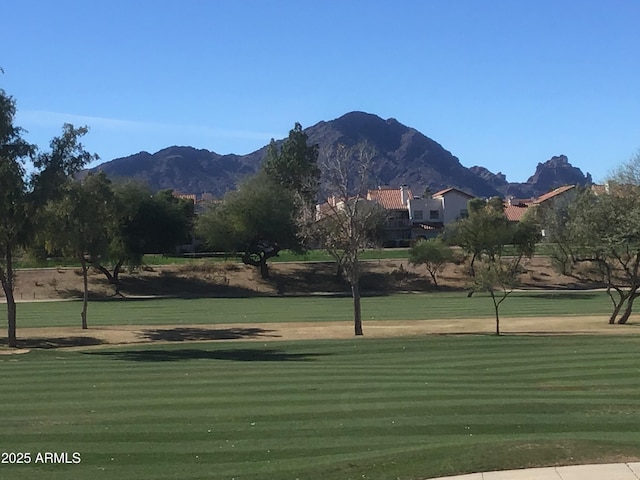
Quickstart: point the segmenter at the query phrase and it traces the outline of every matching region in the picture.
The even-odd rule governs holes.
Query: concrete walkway
[[[640,462],[635,463],[622,463],[591,465],[551,467],[492,472],[478,473],[457,476],[439,477],[438,480],[640,480]]]

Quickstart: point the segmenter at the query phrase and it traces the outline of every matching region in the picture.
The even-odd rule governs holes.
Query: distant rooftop
[[[564,185],[566,186],[559,187],[547,193],[540,196],[532,201],[532,205],[538,205],[548,200],[564,193],[576,187],[573,185]]]

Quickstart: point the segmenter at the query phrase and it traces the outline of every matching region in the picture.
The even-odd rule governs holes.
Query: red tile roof
[[[508,220],[512,222],[516,222],[521,221],[523,217],[528,210],[528,207],[524,205],[513,205],[505,204],[504,208],[504,212]]]
[[[407,205],[402,203],[401,192],[400,188],[386,188],[382,187],[375,190],[369,190],[367,194],[367,199],[376,202],[384,208],[390,210],[407,210]],[[413,196],[411,190],[407,187],[407,198],[412,200]]]
[[[543,203],[543,202],[562,194],[576,187],[574,185],[566,185],[555,189],[545,194],[544,194],[537,198],[532,202],[533,205],[537,205]]]

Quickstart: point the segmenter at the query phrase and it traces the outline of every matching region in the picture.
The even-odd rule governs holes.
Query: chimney
[[[401,202],[403,206],[407,206],[408,199],[408,186],[406,185],[401,185],[400,188]]]

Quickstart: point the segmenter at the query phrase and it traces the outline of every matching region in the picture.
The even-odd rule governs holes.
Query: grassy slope
[[[4,407],[0,443],[4,451],[79,451],[83,457],[80,465],[0,465],[0,478],[181,479],[405,479],[458,473],[559,463],[584,463],[631,458],[640,452],[640,371],[637,367],[638,337],[516,337],[467,336],[258,344],[196,344],[112,349],[87,352],[43,351],[12,357],[0,357],[0,404]]]
[[[94,301],[89,304],[89,326],[128,324],[191,324],[284,322],[293,321],[324,321],[347,320],[352,318],[352,304],[350,298],[315,296],[311,297],[254,297],[248,298],[172,299]],[[411,320],[455,318],[492,317],[493,306],[488,296],[478,295],[468,299],[464,292],[451,293],[423,294],[402,294],[364,298],[362,303],[363,317],[366,321],[403,319]],[[539,292],[513,293],[501,306],[501,316],[609,315],[610,307],[608,298],[604,292],[560,293]],[[51,326],[73,326],[79,323],[80,302],[44,302],[18,304],[19,328]]]

